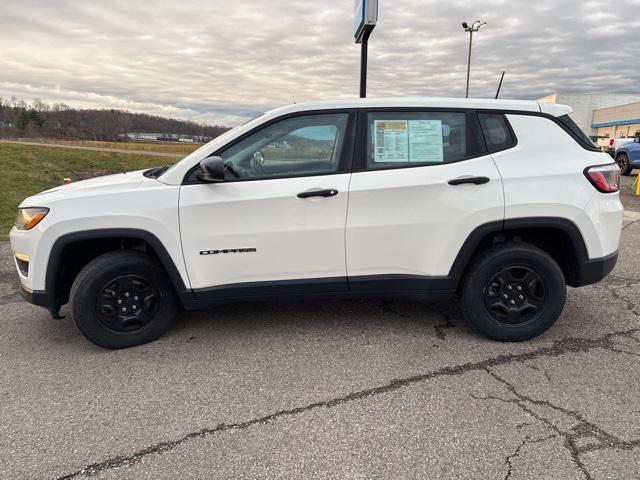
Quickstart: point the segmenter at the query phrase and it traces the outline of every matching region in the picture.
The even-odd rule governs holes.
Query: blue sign
[[[366,29],[372,29],[376,25],[378,14],[378,0],[354,0],[354,35],[356,43],[360,43]]]

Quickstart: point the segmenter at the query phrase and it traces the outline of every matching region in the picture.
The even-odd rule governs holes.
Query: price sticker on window
[[[443,128],[441,120],[374,120],[374,162],[417,162],[426,163],[443,162]]]
[[[441,120],[409,120],[409,157],[411,162],[443,162],[443,132]]]

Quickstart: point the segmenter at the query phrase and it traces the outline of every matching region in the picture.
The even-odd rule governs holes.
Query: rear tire
[[[462,312],[467,322],[474,328],[490,338],[501,341],[522,341],[536,337],[551,327],[561,314],[565,303],[566,293],[566,285],[564,276],[560,268],[553,258],[541,249],[526,243],[506,242],[487,249],[473,261],[463,282],[461,291],[462,301]]]
[[[630,174],[632,170],[627,154],[623,153],[619,153],[621,154],[618,154],[615,160],[619,167],[621,172],[621,174],[626,176]]]
[[[93,343],[99,346],[112,349],[121,349],[146,343],[156,339],[166,331],[174,320],[177,309],[177,299],[171,283],[162,267],[150,256],[140,252],[128,250],[119,250],[106,253],[94,259],[83,268],[74,281],[70,294],[70,302],[72,318],[83,335]]]

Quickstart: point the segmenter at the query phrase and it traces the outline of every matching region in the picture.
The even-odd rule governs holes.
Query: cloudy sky
[[[135,0],[1,0],[0,5],[0,96],[61,102],[82,107],[118,108],[210,123],[234,125],[269,108],[296,101],[357,96],[360,47],[353,44],[353,0],[207,0],[155,1]],[[488,23],[474,38],[471,96],[493,96],[502,70],[507,70],[502,92],[504,98],[535,98],[554,91],[638,93],[640,89],[640,0],[524,0],[380,0],[380,21],[370,40],[369,96],[464,96],[468,40],[459,23],[482,19]]]

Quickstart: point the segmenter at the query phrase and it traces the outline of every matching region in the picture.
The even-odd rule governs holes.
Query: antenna
[[[498,99],[501,88],[503,81],[505,73],[505,71],[503,71],[501,76],[497,91],[495,97],[495,99]]]
[[[295,91],[293,90],[292,89],[291,93],[293,101],[293,104],[296,104]]]

